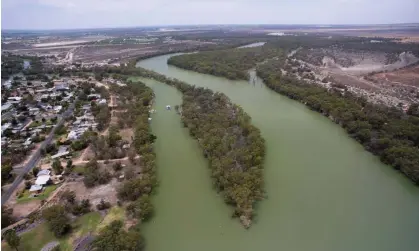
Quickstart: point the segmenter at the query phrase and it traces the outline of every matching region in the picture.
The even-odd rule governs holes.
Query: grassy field
[[[73,250],[72,246],[72,242],[76,239],[84,235],[85,235],[91,231],[95,231],[101,221],[101,217],[100,213],[96,212],[92,212],[84,215],[78,218],[72,225],[72,232],[68,235],[61,239],[57,239],[54,235],[48,228],[47,224],[45,223],[42,224],[30,231],[21,235],[21,243],[18,250],[31,251],[37,251],[41,250],[43,246],[50,242],[55,241],[59,241],[60,245],[61,251],[69,251]],[[1,250],[8,251],[14,251],[6,244],[2,244]]]
[[[20,243],[19,250],[32,251],[37,251],[41,250],[44,245],[50,242],[55,241],[57,240],[53,234],[48,228],[45,222],[34,229],[28,232],[21,235],[21,239]],[[2,249],[0,250],[7,251],[14,251],[6,244],[2,244]]]
[[[90,232],[95,231],[101,221],[101,216],[99,212],[92,212],[79,217],[73,224],[73,232],[72,237],[78,238],[89,233]]]
[[[59,186],[57,185],[49,185],[51,186],[47,186],[43,192],[36,197],[30,197],[30,193],[29,190],[25,190],[22,197],[17,199],[17,203],[25,203],[34,200],[40,200],[47,199],[52,192]]]
[[[80,165],[75,167],[74,168],[72,172],[78,174],[84,174],[86,171],[86,169],[84,165]]]
[[[124,208],[116,206],[112,207],[104,219],[99,225],[96,230],[96,232],[98,232],[105,227],[115,220],[120,220],[124,221],[126,217]]]

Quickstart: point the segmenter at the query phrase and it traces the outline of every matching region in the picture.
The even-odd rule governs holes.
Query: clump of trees
[[[11,164],[9,163],[2,163],[1,168],[1,182],[4,184],[12,181],[13,179],[12,171],[13,169]]]
[[[255,66],[256,63],[275,56],[277,52],[277,48],[268,45],[250,48],[231,49],[208,51],[190,54],[186,54],[170,57],[167,63],[175,66],[186,69],[217,76],[225,77],[232,80],[241,79],[245,80],[249,78],[247,70]]]
[[[4,228],[16,222],[16,218],[13,215],[13,209],[11,208],[5,207],[7,206],[2,206],[1,209],[1,228]]]
[[[92,130],[88,130],[84,132],[80,138],[81,139],[76,140],[71,143],[71,148],[76,151],[78,151],[86,148],[92,141],[96,136],[97,138],[97,132],[91,131]]]
[[[100,203],[96,205],[97,210],[103,210],[107,209],[111,207],[111,204],[108,202],[102,199],[101,199]]]
[[[4,238],[7,243],[10,247],[16,249],[14,250],[18,250],[18,248],[20,244],[20,240],[21,238],[19,237],[14,229],[10,229],[12,230],[7,230],[4,234]]]
[[[110,121],[111,117],[111,112],[107,104],[102,104],[96,105],[95,102],[91,109],[93,115],[98,124],[96,128],[100,131],[106,129]]]
[[[62,193],[62,194],[60,199],[63,203],[68,212],[70,212],[74,215],[79,216],[87,213],[91,211],[91,204],[89,200],[87,199],[81,200],[80,203],[76,200],[76,195],[74,191],[67,190]]]
[[[128,142],[122,140],[122,138],[119,134],[119,129],[115,126],[109,126],[109,132],[107,136],[96,136],[90,137],[91,148],[95,155],[97,159],[117,159],[122,158],[126,156],[126,150],[122,146]]]
[[[150,197],[146,194],[144,194],[136,200],[128,205],[126,209],[128,215],[134,218],[141,219],[142,221],[146,221],[150,219],[152,216],[154,212],[154,208],[151,202]]]
[[[58,238],[63,236],[71,230],[70,220],[66,214],[66,211],[64,207],[60,205],[54,205],[43,210],[42,212],[42,216],[46,221],[50,229],[54,234]]]
[[[93,187],[98,185],[105,184],[109,183],[112,178],[111,174],[106,170],[100,170],[100,168],[98,163],[95,159],[88,162],[85,167],[84,180],[83,180],[86,187]]]
[[[145,244],[144,239],[139,230],[138,227],[133,227],[127,231],[124,230],[122,221],[114,221],[104,228],[96,238],[93,243],[93,250],[102,251],[127,250],[144,250]]]

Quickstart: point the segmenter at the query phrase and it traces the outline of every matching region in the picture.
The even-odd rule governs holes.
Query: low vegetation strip
[[[223,94],[214,92],[210,90],[196,87],[175,79],[170,79],[158,73],[139,68],[136,73],[141,76],[155,79],[175,87],[183,93],[183,103],[181,108],[182,120],[192,136],[197,139],[205,155],[209,160],[215,186],[224,196],[224,201],[235,208],[233,216],[238,217],[246,228],[250,227],[252,218],[254,214],[254,203],[263,197],[263,164],[265,152],[265,144],[259,130],[251,124],[251,119],[239,106],[235,105]],[[134,190],[130,189],[128,196],[132,196]]]
[[[259,47],[246,48],[211,51],[180,55],[171,57],[168,61],[169,64],[185,69],[227,78],[232,80],[241,79],[245,80],[249,78],[247,71],[258,63],[268,58],[275,57],[278,49],[267,44],[267,45]]]
[[[309,84],[291,77],[281,75],[281,69],[284,63],[280,60],[272,60],[264,64],[258,66],[257,73],[264,81],[267,86],[273,90],[305,104],[313,110],[321,113],[340,125],[346,130],[348,134],[359,142],[369,151],[379,156],[383,162],[392,166],[403,173],[418,185],[419,183],[419,112],[417,104],[413,104],[409,109],[406,114],[397,109],[368,103],[364,98],[355,96],[346,91],[344,92],[334,88],[328,89],[315,85]]]

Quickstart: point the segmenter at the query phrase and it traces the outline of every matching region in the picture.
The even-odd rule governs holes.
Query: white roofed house
[[[49,176],[51,172],[52,171],[48,170],[44,169],[44,170],[39,171],[37,175],[37,177],[48,175]]]
[[[30,188],[29,192],[32,193],[38,193],[42,192],[43,188],[43,187],[44,186],[35,184],[36,185],[32,185]]]
[[[106,99],[100,99],[98,102],[98,104],[106,104],[107,103]]]
[[[36,185],[44,186],[48,184],[49,184],[50,180],[51,180],[51,176],[49,175],[40,175],[42,176],[38,176],[35,182]]]
[[[70,90],[67,84],[62,82],[57,82],[55,87],[55,91],[68,91]]]
[[[54,111],[57,113],[61,111],[63,107],[60,105],[54,107]]]
[[[78,135],[76,131],[71,131],[68,133],[67,140],[74,140],[78,139]]]

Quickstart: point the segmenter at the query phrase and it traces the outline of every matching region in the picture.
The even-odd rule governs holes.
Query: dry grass
[[[108,225],[112,222],[116,220],[120,220],[124,222],[126,218],[125,212],[124,208],[117,206],[115,206],[111,208],[108,213],[103,220],[99,225],[96,230],[96,232],[101,232],[99,231]]]

